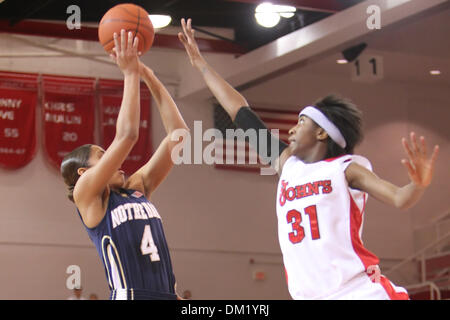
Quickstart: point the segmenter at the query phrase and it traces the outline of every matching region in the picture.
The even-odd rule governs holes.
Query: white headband
[[[346,145],[346,141],[340,131],[321,111],[316,108],[312,106],[308,106],[299,113],[299,117],[303,115],[307,116],[317,123],[320,127],[324,129],[333,141],[337,143],[341,148],[345,149]]]

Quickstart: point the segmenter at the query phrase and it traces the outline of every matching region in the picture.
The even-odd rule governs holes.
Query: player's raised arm
[[[428,157],[426,145],[424,137],[420,137],[420,144],[418,144],[415,133],[410,133],[411,146],[403,137],[402,142],[409,159],[402,159],[402,162],[408,170],[408,174],[411,182],[403,187],[396,186],[389,182],[378,177],[370,171],[356,164],[350,164],[346,171],[346,176],[349,183],[350,187],[364,191],[379,200],[383,202],[402,209],[407,209],[414,205],[422,196],[425,190],[431,183],[434,169],[434,165],[439,151],[439,147],[435,146],[431,157]]]
[[[141,190],[149,199],[152,193],[168,174],[173,165],[171,157],[172,150],[175,145],[182,141],[178,140],[175,141],[171,139],[172,133],[179,129],[189,131],[189,130],[169,92],[162,83],[155,75],[153,71],[141,62],[140,71],[141,75],[156,102],[167,135],[160,144],[158,148],[149,161],[133,175],[129,178],[129,188]]]
[[[168,91],[161,81],[159,80],[151,69],[142,63],[141,64],[141,76],[144,81],[151,92],[153,97],[155,100],[162,119],[163,124],[167,134],[169,135],[173,133],[175,130],[180,129],[188,130],[188,128],[178,109],[176,104]]]
[[[200,52],[194,36],[195,30],[191,27],[192,20],[188,18],[187,22],[183,19],[181,19],[181,23],[183,32],[178,34],[179,39],[183,44],[189,57],[191,63],[202,75],[207,85],[218,101],[225,109],[234,122],[237,113],[241,107],[248,107],[248,104],[245,98],[218,74],[206,61]]]
[[[122,30],[120,43],[117,34],[114,34],[115,47],[111,56],[122,72],[124,76],[124,91],[120,111],[118,115],[116,127],[116,133],[113,141],[104,154],[99,154],[95,160],[99,161],[94,165],[91,163],[89,168],[79,168],[80,177],[74,188],[74,199],[77,206],[82,214],[84,222],[89,226],[95,225],[99,218],[103,212],[98,210],[98,204],[101,199],[110,179],[119,169],[136,142],[138,138],[139,131],[140,109],[139,84],[140,79],[139,70],[139,62],[137,50],[138,44],[138,37],[133,39],[131,31],[126,37],[125,30]]]
[[[195,31],[192,27],[192,20],[188,18],[187,23],[184,19],[180,19],[183,31],[178,34],[179,39],[183,44],[189,57],[191,64],[198,69],[210,90],[218,101],[223,107],[234,122],[238,128],[245,130],[251,129],[260,130],[267,130],[266,126],[256,114],[251,110],[245,97],[234,88],[225,80],[209,65],[201,54],[194,36]],[[266,152],[261,152],[260,148],[259,135],[257,144],[253,147],[261,157],[268,158],[273,165],[274,160],[280,157],[282,151],[285,156],[280,158],[287,158],[289,151],[286,144],[270,134],[266,134],[267,139],[264,144]],[[276,143],[279,145],[279,153],[276,155],[271,155],[271,144]]]

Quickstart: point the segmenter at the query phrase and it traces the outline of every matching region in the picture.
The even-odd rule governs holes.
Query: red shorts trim
[[[388,295],[391,300],[410,300],[409,296],[407,293],[403,292],[399,292],[395,291],[395,290],[391,283],[386,277],[382,276],[380,276],[380,283]]]

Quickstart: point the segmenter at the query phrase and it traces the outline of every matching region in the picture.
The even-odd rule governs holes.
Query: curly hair
[[[336,157],[345,154],[353,154],[355,147],[363,140],[362,123],[362,112],[350,100],[342,98],[334,94],[331,94],[315,102],[314,106],[318,109],[338,128],[345,139],[346,143],[345,149],[341,147],[328,136],[328,144],[326,158]]]

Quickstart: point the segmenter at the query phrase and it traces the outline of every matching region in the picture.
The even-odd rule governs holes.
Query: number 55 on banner
[[[353,62],[352,71],[352,81],[359,82],[375,82],[383,79],[384,77],[383,60],[383,56],[373,55],[363,55]]]

